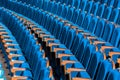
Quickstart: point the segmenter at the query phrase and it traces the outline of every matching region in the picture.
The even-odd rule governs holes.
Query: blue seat
[[[95,32],[96,28],[97,25],[98,27],[98,18],[96,17],[92,17],[92,18],[88,27],[86,31],[85,29],[85,32],[89,32],[93,34]]]
[[[119,25],[120,25],[120,15],[119,15],[116,23]]]
[[[99,6],[99,4],[100,3],[96,2],[95,3],[94,2],[90,13],[94,15],[95,17]]]
[[[90,2],[87,2],[85,9],[86,13],[90,13],[91,9],[92,9],[93,1],[88,1]]]
[[[91,79],[95,79],[93,78],[96,77],[97,68],[99,67],[100,63],[100,62],[104,60],[103,55],[102,53],[98,52],[93,52],[93,55],[91,55],[91,58],[88,66],[86,71],[87,71],[91,78]],[[94,66],[93,67],[93,65],[94,65]]]
[[[73,16],[71,20],[71,23],[72,21],[75,25],[76,23],[79,18],[80,10],[78,9],[76,9],[73,14]]]
[[[75,55],[78,60],[81,61],[82,58],[87,45],[88,43],[89,45],[89,41],[87,39],[83,39],[81,43],[81,47],[80,45],[77,52]]]
[[[84,11],[87,3],[87,0],[82,0],[80,5],[79,8],[81,11]]]
[[[115,0],[114,3],[113,7],[115,8],[119,8],[120,6],[120,1],[119,0]]]
[[[75,37],[73,44],[70,50],[71,50],[71,52],[75,55],[76,54],[78,49],[79,49],[79,47],[81,44],[82,38],[83,40],[83,35],[80,33],[78,33]]]
[[[86,15],[84,19],[84,17],[83,15],[84,20],[81,26],[79,26],[80,30],[81,28],[86,30],[86,28],[87,30],[90,23],[91,17],[91,15]]]
[[[81,27],[85,17],[85,13],[83,12],[80,13],[79,11],[79,15],[77,19],[76,20],[76,25],[78,25],[78,27]]]
[[[107,7],[104,11],[104,13],[102,17],[103,18],[107,20],[109,20],[112,10],[112,8],[111,7]]]
[[[79,0],[75,0],[74,2],[74,6],[77,10],[79,8],[81,1]]]
[[[109,1],[107,0],[100,0],[100,2],[103,4],[105,4]]]
[[[101,20],[98,21],[98,24],[96,28],[94,33],[97,37],[101,37],[104,30],[105,21],[101,19]]]
[[[118,18],[119,12],[119,10],[118,9],[114,9],[111,14],[109,20],[110,21],[116,23]]]
[[[109,71],[109,73],[107,79],[108,80],[119,80],[120,74],[117,70],[113,70]]]
[[[108,0],[107,5],[112,7],[114,3],[114,0]]]
[[[64,6],[64,8],[62,12],[62,17],[66,19],[67,13],[68,15],[69,6]],[[59,10],[58,13],[60,12]]]
[[[98,68],[98,70],[96,74],[96,78],[93,79],[96,79],[105,80],[107,77],[108,72],[113,69],[112,64],[113,63],[107,60],[104,60],[104,62],[103,60]]]
[[[73,16],[73,12],[74,14],[75,9],[76,8],[73,7],[69,8],[69,9],[66,19],[70,21],[71,21],[71,20]]]
[[[52,12],[55,14],[57,13],[60,3],[57,3],[55,2]],[[56,10],[55,11],[55,9],[56,9]]]
[[[64,12],[64,16],[65,15],[65,11],[67,8],[67,15],[68,13],[68,7],[64,4],[65,5],[59,4],[58,10],[57,11],[57,15],[62,16]],[[64,10],[64,8],[65,8],[65,9]],[[62,10],[62,11],[61,12],[61,10]]]
[[[98,9],[96,16],[102,17],[104,13],[104,9],[106,8],[104,4],[101,4]]]

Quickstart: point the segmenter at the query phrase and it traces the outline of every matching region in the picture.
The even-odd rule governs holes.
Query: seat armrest
[[[77,34],[80,33],[84,32],[84,30],[77,29],[76,32]]]
[[[37,31],[35,30],[40,30],[41,32],[41,28],[32,28],[32,30]]]
[[[117,61],[120,65],[120,58],[118,58]]]
[[[4,27],[2,26],[0,26],[1,29],[4,29]]]
[[[38,34],[36,35],[40,36],[40,34],[45,34],[45,32],[43,31],[37,31],[33,33]]]
[[[10,53],[12,51],[16,52],[17,51],[20,49],[11,48],[7,48],[6,51],[8,53]]]
[[[50,46],[49,45],[48,41],[54,41],[56,39],[54,38],[45,38],[42,40],[46,42],[46,46]]]
[[[12,73],[15,73],[17,71],[25,71],[27,69],[25,68],[17,68],[13,67],[11,70]]]
[[[5,46],[6,48],[10,46],[15,46],[19,44],[4,44],[4,48]]]
[[[14,76],[10,79],[13,80],[27,80],[28,77],[24,76]]]
[[[62,53],[63,54],[59,54],[58,53],[57,58],[61,58],[65,56],[74,56],[74,55]]]
[[[88,36],[87,38],[90,40],[97,39],[97,37],[95,36]]]
[[[10,54],[9,53],[8,58],[11,59],[14,57],[19,57],[23,55],[17,54]]]
[[[71,26],[72,29],[77,29],[79,28],[75,26]]]
[[[109,56],[112,57],[114,55],[120,55],[120,52],[109,52]]]
[[[54,50],[55,54],[57,51],[63,51],[67,49],[65,48],[54,48],[53,52]]]
[[[24,63],[24,61],[16,60],[11,60],[10,63],[11,66],[14,66],[14,64],[20,64]]]
[[[50,41],[54,41],[56,39],[54,38],[45,38],[42,40],[46,42]]]
[[[49,47],[55,46],[59,46],[61,44],[57,43],[49,43]]]
[[[113,49],[115,47],[111,46],[101,46],[101,47],[100,51],[103,52],[104,52],[105,49]]]
[[[62,20],[64,19],[59,18],[60,21],[66,24],[67,23],[69,22],[66,20]]]
[[[98,46],[96,45],[101,44],[105,44],[107,42],[99,41],[94,41],[93,45],[94,44],[96,48],[96,51],[98,51]]]
[[[49,45],[48,45],[51,49],[50,50],[52,53],[53,49],[52,51],[52,46],[59,46],[61,44],[55,43],[49,43]]]
[[[49,34],[40,34],[39,38],[40,36],[42,38],[46,36],[47,37],[48,35],[48,37],[52,35]]]
[[[3,39],[9,38],[10,40],[10,36],[6,35],[8,36],[1,36],[2,40]]]
[[[86,36],[86,35],[90,36],[92,34],[88,32],[83,32],[82,34]]]
[[[76,61],[65,60],[61,62],[61,65],[65,65],[69,63],[76,63]]]
[[[0,32],[0,35],[4,35],[8,34],[8,32]]]
[[[94,41],[94,43],[92,44],[96,45],[101,44],[105,44],[107,42],[99,41]]]
[[[6,29],[2,28],[0,28],[0,31],[6,31]]]
[[[14,41],[15,40],[9,40],[11,39],[7,40],[3,39],[5,40],[2,40],[3,43],[10,42],[10,43]]]
[[[85,78],[75,77],[71,79],[74,80],[91,80],[93,79],[87,78]]]
[[[85,69],[75,68],[68,68],[66,71],[66,73],[70,73],[74,71],[78,72],[83,71],[87,71]]]

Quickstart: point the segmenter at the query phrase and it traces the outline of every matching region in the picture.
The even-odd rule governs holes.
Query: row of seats
[[[98,3],[104,4],[108,6],[117,8],[118,7],[119,9],[120,5],[119,6],[120,1],[118,0],[87,0],[89,1],[100,2]],[[55,1],[67,4],[68,5],[72,5],[74,7],[75,5],[75,7],[80,5],[82,1],[86,1],[84,0],[55,0]]]
[[[0,8],[2,23],[6,25],[4,26],[3,24],[1,27],[0,39],[1,39],[2,52],[4,53],[5,57],[11,77],[12,77],[12,80],[34,80],[51,80],[51,79],[53,80],[52,68],[49,66],[49,62],[48,58],[44,56],[44,50],[41,49],[41,46],[38,42],[37,44],[37,39],[35,38],[33,34],[32,35],[26,25],[22,22],[24,22],[24,19],[21,19],[19,16],[12,12],[4,8]],[[13,36],[14,34],[14,38]],[[9,22],[10,21],[12,22]]]
[[[86,21],[84,21],[83,29],[82,27],[79,29],[76,28],[76,25],[74,25],[68,22],[67,22],[63,20],[62,21],[64,21],[63,23],[69,23],[70,24],[70,26],[72,26],[75,27],[75,29],[77,29],[77,32],[81,32],[84,35],[85,38],[87,36],[91,43],[93,43],[93,44],[98,44],[99,43],[99,44],[102,44],[102,47],[104,45],[104,46],[107,45],[107,46],[113,46],[119,48],[119,39],[120,39],[120,36],[119,35],[120,33],[119,33],[119,26],[117,26],[109,22],[105,22],[104,20],[96,20],[96,18],[93,17],[93,19],[91,21],[87,22],[88,21],[88,18],[86,19]],[[31,13],[33,13],[34,16],[34,13],[35,13],[35,16],[34,17],[32,17],[35,21],[38,21],[39,24],[41,20],[40,19],[41,18],[41,15],[39,15],[39,10],[31,7],[34,10],[34,12],[32,10]],[[86,28],[86,26],[84,26],[84,25],[88,25],[87,23],[89,23],[89,25],[88,28],[89,30],[84,30],[84,28]],[[32,15],[28,15],[29,14],[23,13],[25,15],[29,17],[31,17]],[[57,17],[57,16],[55,16],[50,13],[51,16],[53,16],[53,17]],[[25,5],[26,7],[29,7],[29,6]],[[17,4],[16,5],[19,5],[20,3]],[[57,18],[61,20],[61,18]],[[106,33],[110,33],[106,35]],[[20,12],[21,13],[20,11],[17,11],[17,12]],[[98,27],[95,29],[96,26]],[[22,7],[22,4],[21,4],[21,7]],[[98,21],[98,24],[96,23]],[[87,22],[87,23],[85,24],[85,22]],[[20,9],[22,10],[23,8]],[[48,12],[46,12],[48,14]],[[37,15],[39,15],[38,17]],[[97,46],[99,48],[99,46]],[[100,50],[100,49],[97,49]],[[118,52],[119,50],[118,51],[116,50]],[[30,12],[30,10],[29,11]],[[100,28],[100,27],[102,27]],[[99,41],[101,41],[99,42]],[[14,9],[13,9],[14,10]],[[16,11],[16,10],[15,10]],[[37,12],[38,11],[38,12]],[[112,36],[113,35],[113,36]],[[107,43],[106,43],[107,42]],[[101,48],[101,47],[100,47]],[[111,47],[112,48],[112,47]],[[114,50],[113,50],[114,51]]]
[[[105,24],[105,28],[100,29],[103,30],[105,30],[104,29],[112,26],[112,29],[110,28],[111,29],[106,29],[106,33],[108,31],[110,32],[110,36],[106,37],[108,35],[101,33],[103,32],[99,31],[99,27],[97,32],[95,29],[96,34],[98,35],[102,34],[105,35],[103,39],[96,37],[96,35],[88,33],[90,32],[88,31],[83,29],[82,27],[78,29],[76,26],[76,25],[69,23],[69,21],[65,22],[66,21],[62,19],[55,15],[40,9],[24,4],[20,2],[15,2],[15,5],[13,1],[11,4],[12,5],[17,6],[17,5],[21,6],[21,9],[17,10],[17,7],[16,9],[12,9],[12,6],[9,6],[9,8],[26,16],[32,19],[38,23],[44,27],[41,27],[35,26],[29,27],[31,30],[33,35],[34,33],[37,39],[38,37],[38,42],[42,44],[42,46],[46,53],[46,55],[49,59],[50,60],[50,64],[55,70],[58,75],[61,75],[62,79],[83,79],[81,78],[87,79],[102,80],[106,79],[110,80],[109,79],[119,80],[119,71],[117,70],[119,66],[119,59],[116,58],[119,58],[119,25],[118,27],[113,24],[109,22],[107,22],[107,23],[102,20],[97,20],[93,18],[90,20],[90,23],[91,27],[99,24],[99,26],[104,26]],[[104,38],[109,39],[110,39],[110,42],[105,42],[107,41],[103,40]],[[99,45],[95,49],[96,44],[99,44],[97,43],[102,43],[102,45]],[[103,49],[108,49],[106,53],[104,53],[105,50]],[[27,11],[31,13],[29,14],[28,14],[24,11]],[[98,21],[98,23],[94,24],[95,21]],[[94,41],[99,41],[95,43],[94,42]],[[93,69],[93,65],[95,65],[95,66]],[[118,52],[113,52],[113,51],[117,51]],[[113,29],[114,31],[110,31]],[[90,28],[90,26],[87,27]],[[95,61],[96,58],[96,63]],[[99,48],[100,46],[100,50]]]
[[[4,53],[4,56],[8,66],[8,68],[10,72],[9,74],[12,76],[13,76],[13,79],[16,78],[14,79],[18,78],[18,80],[20,76],[27,76],[31,75],[31,73],[29,70],[25,70],[30,68],[28,63],[26,61],[25,63],[23,62],[27,60],[24,58],[26,57],[24,57],[22,52],[16,40],[9,30],[3,25],[0,27],[1,28],[0,31],[1,32],[0,35],[2,49],[2,53]],[[19,77],[14,77],[16,76],[17,76]]]
[[[72,79],[78,79],[81,77],[89,79],[101,80],[108,79],[108,80],[112,77],[110,76],[112,75],[114,79],[119,80],[119,72],[115,69],[115,66],[110,58],[106,60],[103,60],[106,58],[102,55],[104,55],[108,56],[105,54],[103,54],[99,51],[97,51],[94,44],[90,44],[89,39],[85,39],[84,35],[83,34],[82,35],[80,29],[79,31],[77,29],[75,26],[67,22],[67,23],[63,21],[59,18],[58,17],[53,15],[50,13],[44,11],[37,8],[32,8],[32,7],[22,3],[18,2],[13,2],[10,4],[15,3],[14,5],[18,6],[17,5],[21,6],[21,10],[13,9],[11,9],[22,14],[32,19],[37,22],[45,28],[42,28],[40,26],[38,30],[38,27],[34,27],[32,33],[36,33],[36,36],[41,44],[42,44],[44,50],[45,50],[50,61],[52,66],[57,68],[56,71],[58,71],[59,70],[61,75],[63,79]],[[118,39],[117,43],[112,43],[118,45],[119,40],[119,36]],[[115,72],[115,74],[118,74],[118,77],[115,76],[114,73]],[[31,14],[27,14],[25,11],[29,12]],[[105,43],[105,45],[109,45],[109,43]],[[115,58],[117,59],[119,55],[118,53],[118,56]],[[97,65],[94,67],[93,69],[93,65]],[[95,55],[96,55],[94,58],[92,57]],[[118,31],[119,33],[119,29],[117,29]],[[76,32],[77,30],[78,32],[76,34]],[[106,46],[108,49],[110,48]],[[96,57],[96,61],[95,63],[95,59]],[[114,55],[114,53],[111,54]],[[112,48],[114,47],[109,47]],[[119,63],[119,58],[118,61]],[[83,71],[80,70],[82,69]],[[74,39],[75,37],[75,41]],[[114,42],[116,42],[115,40]],[[96,76],[95,74],[96,72]],[[40,18],[37,18],[38,17]],[[40,20],[37,20],[38,19]],[[117,49],[118,51],[118,48]],[[116,70],[113,70],[114,69]],[[102,70],[104,71],[101,71]],[[117,73],[116,72],[117,71]]]
[[[72,7],[79,8],[79,7],[82,3],[82,1],[88,1],[97,2],[101,4],[103,4],[107,6],[115,8],[119,8],[120,6],[120,1],[118,0],[16,0],[19,1],[26,2],[28,4],[34,5],[38,7],[40,7],[42,6],[40,5],[46,1],[54,1],[62,3],[62,4],[71,5]]]
[[[89,32],[93,34],[94,34],[96,35],[95,36],[103,38],[104,37],[104,33],[106,33],[106,31],[104,31],[104,29],[106,26],[104,25],[109,24],[110,24],[116,27],[117,27],[119,26],[115,26],[117,25],[111,22],[108,22],[106,19],[110,20],[111,21],[116,22],[118,17],[118,24],[119,24],[119,20],[118,16],[119,12],[118,8],[117,10],[115,9],[112,11],[111,9],[110,11],[108,7],[105,12],[105,17],[104,15],[105,19],[98,18],[100,17],[93,16],[89,14],[84,13],[86,12],[81,12],[78,10],[74,10],[74,7],[73,10],[71,7],[70,11],[65,12],[67,11],[62,12],[65,14],[60,15],[59,13],[58,15],[63,17],[62,19],[64,18],[65,20],[65,18],[75,24],[77,24],[75,25],[79,28],[83,28],[81,29],[87,30],[87,32]],[[114,32],[114,28],[115,27],[111,28],[111,30],[110,34]],[[98,8],[98,11],[100,11],[102,12],[97,12],[101,15],[100,13],[104,14],[103,13],[103,12],[100,10]],[[110,38],[105,38],[109,40],[107,40],[105,41],[112,42],[108,39]],[[98,28],[100,27],[102,28],[98,31]],[[64,15],[68,12],[69,12],[68,15]],[[61,10],[61,8],[59,8],[58,13],[59,12],[60,12],[59,10]],[[100,34],[96,34],[96,32],[100,32],[98,33]],[[55,2],[51,2],[49,3],[53,3]],[[111,16],[110,18],[110,14],[111,12]],[[36,19],[38,18],[35,19],[37,20],[40,18]],[[34,8],[36,7],[31,7]],[[55,11],[54,8],[53,10]],[[55,14],[54,11],[53,13]],[[77,17],[78,19],[75,18]],[[50,7],[49,5],[48,7]],[[66,7],[68,7],[67,5]],[[71,12],[72,9],[72,13]],[[95,12],[94,10],[93,12]],[[107,30],[106,28],[105,30]],[[76,12],[73,12],[74,11]]]
[[[120,19],[119,21],[120,13],[120,12],[118,8],[112,8],[107,6],[103,4],[99,4],[99,3],[91,1],[83,0],[82,2],[81,0],[81,4],[79,8],[79,9],[74,8],[76,7],[71,7],[71,6],[59,3],[58,3],[54,1],[47,2],[47,1],[42,4],[46,4],[48,5],[43,5],[43,7],[41,7],[42,9],[58,15],[59,16],[60,16],[65,19],[71,21],[71,22],[80,26],[79,24],[83,21],[80,22],[80,20],[84,20],[84,16],[89,15],[96,17],[99,19],[103,19],[103,20],[112,22],[118,24],[120,24]]]

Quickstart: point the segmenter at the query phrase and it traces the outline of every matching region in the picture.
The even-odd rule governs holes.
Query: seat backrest
[[[115,0],[114,3],[113,7],[116,8],[120,8],[120,0]]]
[[[107,0],[100,0],[100,2],[103,4],[105,4],[109,1]]]
[[[65,25],[67,26],[63,26],[63,28],[61,34],[59,33],[57,34],[60,34],[60,38],[59,36],[60,42],[64,44],[66,40],[66,38],[68,34],[70,27],[69,25]]]
[[[57,4],[57,1],[54,5],[54,8],[52,9],[57,9],[53,11],[54,14],[58,14],[56,13],[58,12],[60,3],[58,2]]]
[[[66,40],[65,44],[68,49],[72,48],[71,47],[76,34],[76,31],[74,29],[70,29],[66,38]]]
[[[85,17],[85,13],[84,12],[80,12],[78,17],[76,21],[76,24],[80,26],[80,28],[83,22]]]
[[[85,8],[85,11],[88,13],[90,13],[91,9],[92,9],[93,1],[89,1],[88,3],[87,1],[87,4]]]
[[[105,24],[105,21],[102,19],[101,18],[98,22],[97,26],[94,33],[97,37],[101,37],[103,33]]]
[[[81,1],[82,0],[75,0],[74,2],[74,6],[77,10],[79,8]]]
[[[114,47],[118,47],[118,46],[120,39],[120,28],[115,28],[112,35],[110,42]]]
[[[106,7],[105,11],[104,9],[104,13],[102,17],[103,18],[109,20],[111,12],[112,12],[112,8],[110,7]]]
[[[75,55],[80,62],[82,58],[87,45],[88,43],[89,45],[89,41],[87,39],[83,39],[80,46],[79,47],[77,53]]]
[[[81,11],[84,11],[87,3],[87,0],[81,0],[81,5],[80,3],[79,9],[81,9]]]
[[[80,33],[76,35],[73,43],[70,50],[71,50],[73,54],[77,54],[76,53],[78,49],[81,44],[82,38],[83,40],[83,35]]]
[[[120,13],[117,20],[117,24],[120,25]]]
[[[102,53],[98,52],[93,52],[88,66],[87,69],[87,71],[93,80],[94,76],[95,78],[95,74],[97,71],[97,66],[98,68],[100,63],[103,59],[103,57]],[[94,65],[94,66],[93,67],[93,65]]]
[[[105,27],[102,37],[102,39],[106,41],[107,43],[109,41],[112,35],[113,31],[115,27],[114,24],[108,22]]]
[[[94,33],[95,30],[97,25],[98,19],[97,17],[92,17],[92,18],[88,27],[88,31],[92,33]]]
[[[98,9],[99,3],[97,2],[93,4],[92,8],[90,13],[94,15],[95,17]]]
[[[100,17],[102,17],[105,7],[104,3],[103,5],[102,3],[99,7],[96,15]]]
[[[76,9],[73,14],[72,20],[71,21],[75,24],[76,24],[76,20],[77,21],[79,17],[80,11],[79,9]]]
[[[88,44],[86,50],[84,51],[83,58],[81,60],[82,63],[85,68],[86,70],[89,64],[90,58],[91,60],[92,53],[96,51],[95,46],[93,45]]]
[[[113,5],[115,0],[108,0],[107,5],[112,7]]]
[[[61,16],[64,18],[66,18],[66,16],[68,13],[69,7],[65,5],[64,6]],[[60,11],[62,10],[60,9],[59,9]],[[59,14],[59,11],[58,12]]]
[[[113,69],[112,66],[112,62],[111,62],[108,60],[104,60],[100,63],[100,67],[99,65],[98,70],[96,74],[96,78],[93,79],[97,80],[106,80],[107,78],[108,72]]]
[[[110,19],[108,19],[112,22],[115,22],[116,23],[119,13],[119,9],[114,9],[111,14],[110,17]]]
[[[107,79],[108,80],[120,80],[120,72],[119,72],[116,70],[113,70],[109,71],[109,73]]]
[[[67,18],[70,22],[73,16],[74,11],[75,13],[75,9],[76,8],[72,7],[70,8],[69,9],[69,14],[68,12]]]
[[[91,15],[86,15],[84,19],[83,24],[81,25],[85,30],[88,29],[88,25],[90,24],[91,19]]]

